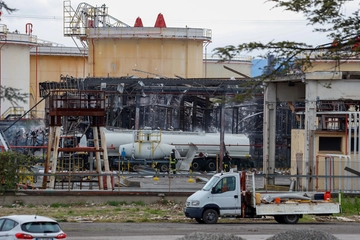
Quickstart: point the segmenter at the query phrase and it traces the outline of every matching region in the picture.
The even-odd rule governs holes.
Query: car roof
[[[43,216],[35,215],[10,215],[8,216],[3,216],[0,218],[6,218],[14,220],[21,223],[30,222],[40,221],[52,222],[56,222],[56,220]]]

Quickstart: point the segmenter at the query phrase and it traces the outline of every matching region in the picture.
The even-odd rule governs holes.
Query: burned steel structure
[[[66,91],[103,91],[105,95],[105,127],[110,128],[131,129],[138,130],[147,127],[154,129],[197,132],[220,132],[236,134],[240,133],[245,134],[249,137],[251,146],[250,155],[256,167],[262,168],[263,118],[263,103],[262,82],[252,79],[240,79],[236,80],[222,79],[205,79],[163,78],[159,77],[153,78],[122,77],[118,78],[97,78],[93,77],[81,78],[74,78],[70,76],[61,76],[60,82],[43,82],[39,84],[41,97],[53,91],[59,90]],[[277,129],[278,134],[277,141],[277,155],[280,160],[279,167],[289,167],[290,131],[295,122],[293,114],[286,104],[277,109],[279,119]],[[236,96],[250,96],[244,101],[235,101]]]

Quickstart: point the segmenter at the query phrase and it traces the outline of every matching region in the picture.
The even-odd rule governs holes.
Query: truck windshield
[[[213,176],[205,185],[202,189],[204,191],[210,191],[216,182],[218,182],[219,178],[218,176]]]

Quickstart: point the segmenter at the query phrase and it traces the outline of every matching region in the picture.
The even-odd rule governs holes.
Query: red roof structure
[[[166,24],[163,16],[161,13],[159,13],[157,19],[155,23],[155,26],[154,27],[166,28]]]
[[[138,16],[135,22],[134,27],[143,27],[142,19],[139,17]]]

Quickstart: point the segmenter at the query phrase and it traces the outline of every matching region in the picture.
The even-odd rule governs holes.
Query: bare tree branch
[[[2,1],[0,1],[0,11],[3,7],[9,14],[18,10],[18,9],[8,7],[6,3]]]

